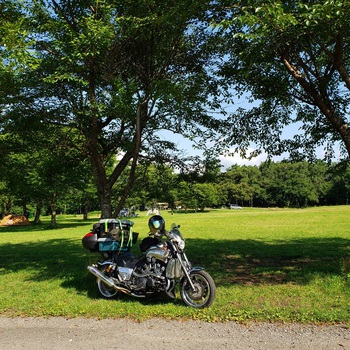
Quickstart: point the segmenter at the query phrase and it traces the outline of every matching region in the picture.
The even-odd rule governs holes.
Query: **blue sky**
[[[231,156],[225,156],[223,155],[219,156],[222,166],[222,171],[235,164],[242,165],[259,165],[267,159],[267,153],[263,153],[258,156],[250,160],[244,159],[238,154]],[[180,135],[165,131],[159,133],[161,138],[165,140],[168,138],[177,144],[178,148],[185,151],[185,155],[197,155],[202,156],[202,152],[200,150],[193,148],[193,143],[189,140],[184,138]],[[236,98],[233,104],[226,107],[226,113],[233,113],[239,108],[249,109],[259,104],[258,100],[254,103],[248,101],[248,96],[243,96],[240,98]],[[301,132],[298,130],[301,124],[294,124],[285,128],[282,135],[285,138],[290,138]],[[334,145],[335,160],[339,160],[340,148],[339,143]],[[324,151],[323,147],[319,147],[316,152],[319,159],[324,158]],[[284,159],[288,159],[289,155],[286,153],[279,157],[273,157],[273,160],[280,161]],[[254,144],[252,144],[249,150],[254,151]]]
[[[250,160],[244,159],[238,154],[232,156],[228,156],[220,155],[219,158],[222,166],[222,170],[224,170],[235,164],[240,165],[259,165],[267,159],[267,154],[263,153],[258,156]],[[197,149],[193,148],[193,143],[189,140],[184,138],[180,135],[178,135],[165,131],[158,133],[162,139],[165,140],[169,139],[177,144],[178,148],[184,151],[185,155],[197,155],[202,156],[202,151]],[[292,126],[285,130],[285,137],[290,137],[294,134],[298,132],[298,126]],[[279,157],[274,157],[273,160],[276,161],[280,161],[284,159],[287,159],[289,155],[286,153]],[[324,155],[324,150],[320,147],[317,151],[317,157],[322,159]],[[339,156],[339,145],[334,145],[335,154]],[[251,145],[250,150],[253,151],[254,149],[254,145]]]

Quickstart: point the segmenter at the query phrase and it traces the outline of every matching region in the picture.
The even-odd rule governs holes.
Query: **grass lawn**
[[[43,218],[42,224],[25,227],[0,227],[0,313],[5,316],[49,316],[111,318],[127,317],[140,320],[152,317],[201,319],[212,322],[231,320],[242,322],[254,320],[267,321],[318,323],[343,323],[350,326],[350,206],[299,209],[265,209],[245,208],[241,210],[214,210],[201,213],[162,213],[169,227],[172,222],[179,223],[186,240],[188,256],[194,265],[205,267],[215,280],[217,287],[217,297],[212,307],[201,310],[185,307],[178,294],[176,301],[164,299],[142,300],[122,295],[114,301],[101,300],[97,295],[94,277],[87,271],[86,266],[96,261],[100,255],[86,252],[81,245],[81,238],[99,218],[83,221],[81,217],[66,216],[58,217],[58,229],[49,229],[49,218]],[[134,230],[140,233],[138,244],[132,248],[135,255],[139,255],[138,245],[148,232],[146,212],[142,212],[139,218],[134,218]]]

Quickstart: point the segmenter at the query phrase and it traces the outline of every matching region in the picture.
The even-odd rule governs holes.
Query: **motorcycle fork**
[[[177,258],[179,261],[183,272],[189,283],[192,290],[193,291],[195,291],[195,287],[191,279],[186,267],[185,266],[185,265],[182,260],[183,259],[179,257],[179,254],[177,254]]]

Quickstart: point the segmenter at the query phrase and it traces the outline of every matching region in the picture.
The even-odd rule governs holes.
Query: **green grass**
[[[195,266],[204,266],[215,280],[217,287],[217,299],[211,308],[202,310],[186,307],[178,296],[175,301],[164,299],[142,300],[122,295],[117,300],[109,301],[100,299],[97,295],[94,278],[85,267],[98,259],[98,255],[87,252],[82,248],[81,238],[98,218],[83,222],[82,217],[58,217],[58,229],[50,229],[47,217],[42,224],[25,227],[0,227],[0,313],[5,316],[51,316],[109,318],[126,317],[140,320],[152,317],[162,317],[170,319],[187,318],[205,320],[210,322],[231,320],[242,322],[254,320],[265,321],[318,323],[343,323],[350,326],[350,206],[301,209],[273,209],[215,210],[202,213],[162,213],[169,227],[172,222],[180,223],[182,232],[186,239],[188,256]],[[147,217],[142,212],[140,217],[134,219],[134,230],[140,232],[139,241],[147,235]],[[139,255],[138,246],[133,246],[134,255]]]

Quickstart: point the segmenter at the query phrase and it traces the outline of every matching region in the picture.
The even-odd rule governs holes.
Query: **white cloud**
[[[245,159],[240,156],[240,155],[236,153],[232,156],[221,155],[219,156],[220,162],[223,167],[223,170],[228,168],[233,165],[259,165],[267,159],[267,154],[263,153],[249,160],[250,159]],[[247,154],[255,150],[251,148],[249,148]]]
[[[225,170],[233,165],[250,165],[254,166],[255,165],[259,166],[262,162],[266,161],[268,157],[266,153],[263,153],[249,160],[243,158],[237,153],[232,156],[228,156],[222,155],[219,156],[220,162],[222,166],[222,170]],[[338,162],[341,158],[341,153],[340,149],[341,145],[338,143],[334,143],[334,155],[333,160]],[[284,152],[281,156],[276,156],[272,157],[272,161],[278,162],[289,158],[289,154]],[[318,159],[323,159],[325,156],[325,150],[321,147],[316,148],[316,155]],[[248,156],[250,152],[254,151],[254,148],[249,148],[247,152]]]

